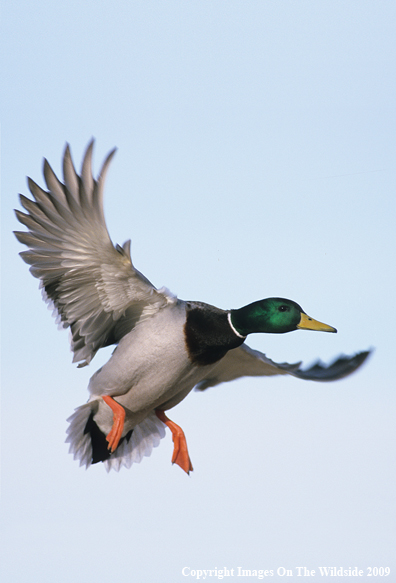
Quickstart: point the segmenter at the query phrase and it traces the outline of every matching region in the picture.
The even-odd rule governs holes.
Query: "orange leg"
[[[162,410],[156,410],[155,412],[157,416],[162,422],[168,426],[172,433],[172,438],[174,445],[174,449],[171,462],[175,463],[181,467],[188,475],[190,471],[193,471],[193,467],[189,455],[185,435],[181,427],[169,419]]]
[[[116,449],[120,441],[124,426],[125,413],[125,409],[110,396],[103,396],[102,398],[108,406],[112,409],[113,413],[113,423],[112,428],[108,435],[105,437],[108,442],[108,449],[113,453]]]

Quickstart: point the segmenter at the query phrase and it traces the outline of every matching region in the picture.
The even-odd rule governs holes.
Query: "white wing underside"
[[[35,202],[21,195],[21,203],[29,214],[16,211],[17,219],[28,228],[28,232],[16,232],[17,239],[30,248],[20,254],[29,265],[31,273],[40,279],[44,297],[54,308],[60,324],[72,331],[71,347],[74,354],[73,362],[85,361],[87,365],[101,347],[117,342],[140,321],[176,299],[164,288],[158,290],[133,266],[130,253],[130,240],[121,247],[112,245],[106,226],[103,209],[103,191],[105,177],[115,149],[108,155],[96,181],[92,175],[92,160],[93,140],[85,152],[80,176],[76,173],[68,145],[65,150],[63,161],[64,185],[59,181],[48,162],[44,160],[44,175],[48,191],[42,190],[32,179],[27,180]]]

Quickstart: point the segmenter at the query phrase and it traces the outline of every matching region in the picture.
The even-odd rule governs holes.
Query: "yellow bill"
[[[302,312],[300,321],[296,328],[300,329],[311,330],[329,332],[336,333],[337,331],[335,328],[323,323],[313,319],[306,314]]]

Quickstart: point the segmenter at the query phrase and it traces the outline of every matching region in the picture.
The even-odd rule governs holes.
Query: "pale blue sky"
[[[395,384],[393,371],[395,340],[395,38],[396,6],[394,2],[279,1],[84,1],[54,2],[40,0],[2,4],[1,144],[2,164],[2,469],[3,581],[44,583],[128,581],[189,582],[182,568],[274,569],[285,568],[330,566],[359,567],[368,581],[366,567],[390,567],[395,578]],[[86,400],[88,379],[111,353],[107,350],[82,371],[72,366],[67,333],[58,331],[25,264],[16,255],[23,248],[10,233],[19,226],[11,211],[18,206],[17,192],[27,193],[26,174],[42,185],[42,157],[46,156],[57,173],[66,140],[70,143],[77,168],[90,137],[95,136],[95,173],[113,145],[119,148],[108,175],[104,199],[108,226],[114,243],[131,238],[134,263],[156,286],[165,285],[181,298],[206,301],[223,308],[238,307],[267,296],[284,296],[299,302],[311,316],[338,328],[338,335],[298,332],[279,336],[253,335],[247,343],[277,361],[328,361],[342,352],[349,354],[373,346],[377,350],[365,368],[344,381],[323,385],[292,379],[244,379],[187,397],[170,415],[185,430],[195,471],[189,478],[170,463],[172,447],[170,434],[140,465],[108,475],[100,464],[85,471],[71,458],[64,443],[67,417]]]

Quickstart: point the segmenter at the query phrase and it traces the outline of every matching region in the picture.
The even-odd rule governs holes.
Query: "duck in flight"
[[[102,461],[108,470],[129,467],[151,453],[165,435],[165,426],[171,430],[174,445],[172,461],[188,473],[193,469],[183,430],[167,417],[166,412],[182,401],[194,387],[201,390],[245,376],[291,375],[305,380],[332,381],[345,377],[361,366],[370,352],[364,351],[350,357],[341,356],[328,366],[318,363],[304,371],[298,364],[276,363],[244,344],[246,337],[253,333],[284,333],[300,329],[335,333],[337,329],[310,318],[296,302],[281,298],[269,298],[257,301],[239,309],[224,310],[202,302],[180,300],[165,288],[157,289],[132,264],[129,240],[122,246],[112,244],[105,222],[103,207],[103,193],[105,177],[115,150],[108,155],[96,181],[92,174],[93,139],[85,152],[80,175],[75,171],[68,144],[63,156],[63,182],[59,181],[46,159],[43,170],[47,191],[28,178],[29,188],[34,200],[21,195],[20,200],[26,212],[15,211],[18,219],[28,230],[15,232],[17,239],[29,249],[20,253],[34,277],[39,278],[45,300],[52,305],[63,327],[70,328],[73,359],[79,367],[88,365],[100,348],[110,345],[117,345],[108,362],[91,376],[88,388],[90,395],[88,402],[77,408],[68,421],[67,440],[74,458],[87,467]]]

